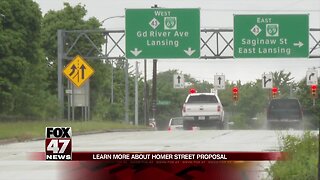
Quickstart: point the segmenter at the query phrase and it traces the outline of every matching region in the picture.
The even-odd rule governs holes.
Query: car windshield
[[[187,103],[218,103],[218,101],[215,95],[197,95],[193,96],[190,96]]]
[[[181,118],[173,118],[171,122],[171,125],[182,125],[183,123],[183,119]]]

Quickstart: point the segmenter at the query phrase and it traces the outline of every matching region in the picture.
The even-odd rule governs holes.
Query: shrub
[[[300,137],[292,136],[290,135],[283,138],[283,145],[280,150],[288,153],[289,159],[285,161],[277,161],[267,170],[269,175],[274,179],[283,179],[298,180],[302,179],[315,180],[317,179],[318,160],[319,138],[315,135],[310,132],[306,132]]]

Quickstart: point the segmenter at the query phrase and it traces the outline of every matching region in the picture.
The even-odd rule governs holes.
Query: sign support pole
[[[58,58],[57,59],[58,63],[57,64],[58,82],[57,81],[58,93],[59,106],[60,111],[59,111],[61,120],[62,119],[64,119],[64,100],[63,83],[62,73],[63,65],[63,54],[64,50],[63,37],[64,32],[63,30],[59,30],[57,31],[58,45],[57,54]]]
[[[72,95],[71,93],[72,93],[72,90],[70,94],[69,92],[68,95],[68,121],[70,121],[71,117],[71,111],[70,113],[71,103],[71,99],[70,99]],[[70,90],[71,88],[71,83],[68,79],[67,84],[68,82],[67,87],[67,89]]]
[[[72,85],[72,100],[71,98],[72,102],[72,121],[76,120],[75,119],[75,96],[74,85]]]
[[[156,100],[157,102],[156,95],[157,91],[156,87],[157,83],[157,59],[153,59],[153,72],[152,89],[152,114],[153,120],[155,120],[156,112]],[[150,8],[158,8],[158,6],[156,3],[155,5]]]
[[[315,98],[313,98],[313,107],[315,107]]]

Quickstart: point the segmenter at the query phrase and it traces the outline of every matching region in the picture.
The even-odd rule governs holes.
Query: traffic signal
[[[233,97],[233,101],[238,101],[239,99],[239,94],[238,87],[233,87],[232,89]]]
[[[278,88],[277,87],[273,87],[272,90],[272,98],[276,98],[276,97],[278,94]]]
[[[318,94],[317,93],[317,85],[311,85],[311,92],[312,98],[316,98]]]
[[[196,89],[192,88],[190,89],[189,90],[189,94],[192,94],[197,92]]]

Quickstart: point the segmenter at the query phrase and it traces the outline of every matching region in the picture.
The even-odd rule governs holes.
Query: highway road
[[[108,152],[113,151],[147,151],[151,152],[180,151],[255,151],[259,152],[264,151],[279,151],[281,143],[281,137],[285,135],[302,135],[303,131],[288,130],[284,131],[258,130],[197,130],[193,131],[150,131],[128,132],[115,132],[86,135],[72,136],[72,142],[73,151],[104,151]],[[37,161],[31,161],[27,159],[30,152],[44,152],[45,148],[45,143],[43,139],[37,141],[23,142],[0,145],[0,179],[59,179],[59,162]],[[269,164],[269,162],[263,162]]]

